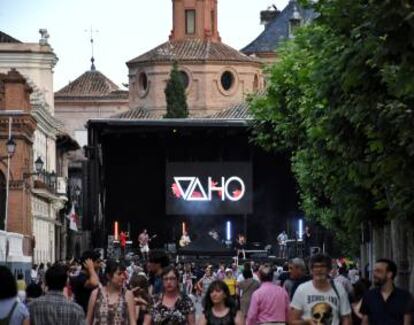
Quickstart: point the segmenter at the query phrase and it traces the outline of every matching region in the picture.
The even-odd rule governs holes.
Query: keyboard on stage
[[[247,253],[253,253],[251,254],[260,253],[267,253],[267,250],[261,249],[254,249],[250,250],[244,250],[246,254]]]

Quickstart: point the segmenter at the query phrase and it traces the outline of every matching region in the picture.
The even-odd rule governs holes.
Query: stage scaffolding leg
[[[244,234],[246,238],[248,238],[247,229],[247,216],[248,215],[244,214]]]

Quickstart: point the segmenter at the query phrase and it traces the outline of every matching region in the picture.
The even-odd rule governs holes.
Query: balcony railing
[[[46,171],[42,171],[37,175],[34,181],[34,188],[37,189],[43,189],[48,191],[51,193],[56,194],[60,194],[56,191],[58,190],[57,181],[58,183],[58,178],[55,173],[50,173]]]

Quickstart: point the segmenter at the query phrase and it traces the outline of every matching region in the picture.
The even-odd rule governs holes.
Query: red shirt
[[[127,246],[126,245],[126,241],[127,237],[125,233],[121,232],[120,237],[120,245],[123,247]]]

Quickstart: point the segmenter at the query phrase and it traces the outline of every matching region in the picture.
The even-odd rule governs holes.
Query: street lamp
[[[50,180],[52,184],[55,184],[57,180],[57,176],[55,172],[56,171],[52,171],[52,173],[48,176],[50,176]]]
[[[44,165],[44,163],[40,156],[39,156],[35,162],[35,169],[37,174],[40,174],[42,172]]]
[[[37,175],[37,176],[41,174],[43,170],[44,163],[40,156],[39,156],[35,162],[35,172],[27,172],[23,173],[23,178],[28,178],[32,176]]]
[[[5,156],[0,156],[0,161],[2,161],[9,158],[12,158],[15,153],[16,149],[16,144],[13,138],[9,138],[7,142],[6,141],[6,145],[7,155]]]
[[[16,144],[13,138],[9,138],[7,142],[6,143],[7,150],[8,156],[12,157],[14,154],[16,150]]]

